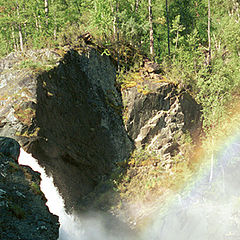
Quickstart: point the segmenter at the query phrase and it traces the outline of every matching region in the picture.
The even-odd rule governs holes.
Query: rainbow
[[[192,176],[191,180],[177,193],[172,194],[154,217],[148,228],[144,230],[143,239],[162,240],[236,240],[240,240],[240,130],[237,121],[238,118],[234,114],[232,124],[219,128],[217,133],[212,134],[205,141],[206,148],[202,151],[200,159],[201,164],[198,172]]]

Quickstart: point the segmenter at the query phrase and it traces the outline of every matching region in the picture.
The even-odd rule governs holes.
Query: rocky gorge
[[[121,91],[117,87],[115,66],[111,58],[92,47],[87,47],[86,49],[48,50],[29,51],[25,53],[12,53],[0,61],[0,135],[16,139],[24,149],[32,154],[53,178],[55,183],[64,199],[66,208],[70,211],[83,211],[94,206],[105,210],[105,202],[97,201],[109,194],[108,200],[112,198],[113,186],[111,182],[114,174],[124,175],[130,165],[137,166],[137,162],[131,163],[131,155],[134,149],[144,149],[156,157],[149,157],[148,162],[153,168],[158,166],[171,168],[174,163],[173,157],[184,155],[183,136],[188,136],[195,142],[201,129],[200,107],[186,90],[180,88],[175,84],[162,79],[159,69],[151,68],[146,66],[138,73],[138,77],[123,85]]]

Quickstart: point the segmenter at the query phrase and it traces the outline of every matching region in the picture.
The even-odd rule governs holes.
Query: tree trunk
[[[212,65],[211,64],[211,11],[210,0],[208,0],[208,66]]]
[[[119,40],[119,20],[118,16],[119,10],[119,0],[116,0],[116,26],[117,42],[117,59],[118,73],[120,72],[120,56],[119,49],[120,45]]]
[[[170,58],[170,31],[169,20],[168,5],[168,0],[166,0],[166,13],[167,21],[168,35],[168,55]]]
[[[44,0],[45,4],[45,11],[46,23],[47,27],[48,25],[48,19],[49,11],[49,7],[48,0]]]
[[[35,14],[37,13],[34,13],[35,24],[37,31],[39,31],[38,18],[39,17]]]
[[[20,50],[23,51],[24,50],[23,43],[23,38],[21,24],[18,25],[19,30],[19,34],[20,46]]]
[[[20,21],[20,19],[19,6],[17,2],[17,14],[19,23],[18,24],[18,31],[19,35],[20,49],[22,52],[24,50],[23,43],[23,38],[22,29]]]
[[[113,38],[115,42],[117,37],[117,29],[116,25],[117,19],[115,18],[117,18],[115,10],[117,9],[114,7],[114,3],[111,1],[110,0],[110,4],[113,17]]]
[[[54,17],[54,22],[53,20],[54,27],[53,34],[54,40],[57,40],[57,19],[56,21],[57,16],[56,12],[56,8],[52,7],[54,8],[51,10]],[[54,0],[51,0],[50,3],[51,6],[54,6]]]
[[[176,39],[175,49],[177,49],[178,45],[179,34],[179,30],[177,30],[177,34]]]
[[[148,0],[148,4],[149,16],[149,26],[150,42],[150,54],[153,59],[154,59],[154,43],[153,28],[152,13],[152,0]]]
[[[12,36],[13,42],[14,50],[17,50],[17,45],[15,35],[15,30],[13,26],[12,27]]]
[[[141,0],[135,0],[135,12],[137,12],[139,7],[140,1]]]

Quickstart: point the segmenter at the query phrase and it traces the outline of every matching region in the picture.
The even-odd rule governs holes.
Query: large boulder
[[[32,153],[41,165],[45,167],[47,172],[53,175],[54,181],[65,200],[68,209],[74,206],[95,189],[101,180],[107,178],[115,164],[127,158],[132,148],[132,144],[125,130],[122,120],[122,103],[121,96],[115,86],[116,70],[109,57],[99,53],[94,49],[90,48],[83,51],[70,50],[60,55],[59,51],[40,50],[36,52],[28,52],[23,56],[17,53],[11,55],[1,61],[0,92],[1,96],[0,103],[0,135],[10,136],[18,140],[25,150]]]
[[[0,137],[0,153],[8,157],[10,157],[16,161],[17,162],[20,152],[20,146],[18,142],[13,139],[4,137]]]
[[[0,239],[3,240],[15,239],[34,240],[58,240],[58,232],[59,228],[58,217],[50,213],[46,205],[46,199],[41,191],[39,187],[40,179],[40,174],[33,171],[28,167],[18,165],[17,161],[20,149],[20,145],[15,140],[8,138],[0,137],[0,213]]]
[[[180,89],[174,84],[162,81],[157,73],[152,79],[146,78],[141,82],[141,86],[137,85],[123,90],[123,98],[126,103],[125,112],[126,128],[129,135],[135,143],[136,148],[146,148],[151,151],[159,154],[165,158],[170,158],[181,152],[181,146],[184,140],[182,136],[189,136],[193,142],[198,138],[201,127],[201,122],[200,118],[201,114],[201,108],[195,101],[190,94],[185,91]]]

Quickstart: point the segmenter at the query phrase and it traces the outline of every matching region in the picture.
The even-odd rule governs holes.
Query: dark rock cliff
[[[24,56],[12,54],[0,62],[1,69],[0,86],[1,101],[0,110],[0,135],[11,136],[19,141],[25,150],[32,153],[53,177],[55,183],[64,197],[68,210],[72,207],[95,189],[100,181],[108,176],[115,163],[123,160],[129,156],[132,146],[123,125],[121,114],[122,110],[122,103],[120,94],[115,87],[116,71],[108,56],[100,55],[95,49],[90,49],[80,54],[74,50],[69,50],[61,60],[56,52],[47,51],[29,52]],[[50,64],[54,64],[51,70],[47,69]],[[36,61],[41,61],[41,66],[36,65]],[[23,70],[18,68],[24,64]],[[39,74],[39,68],[44,71]]]
[[[58,230],[59,228],[58,217],[51,214],[46,205],[46,200],[39,187],[40,179],[40,174],[33,171],[28,167],[18,165],[17,161],[20,150],[20,145],[15,140],[8,138],[0,137],[0,214],[0,239],[3,240],[15,239],[34,240],[54,240],[58,239]]]

